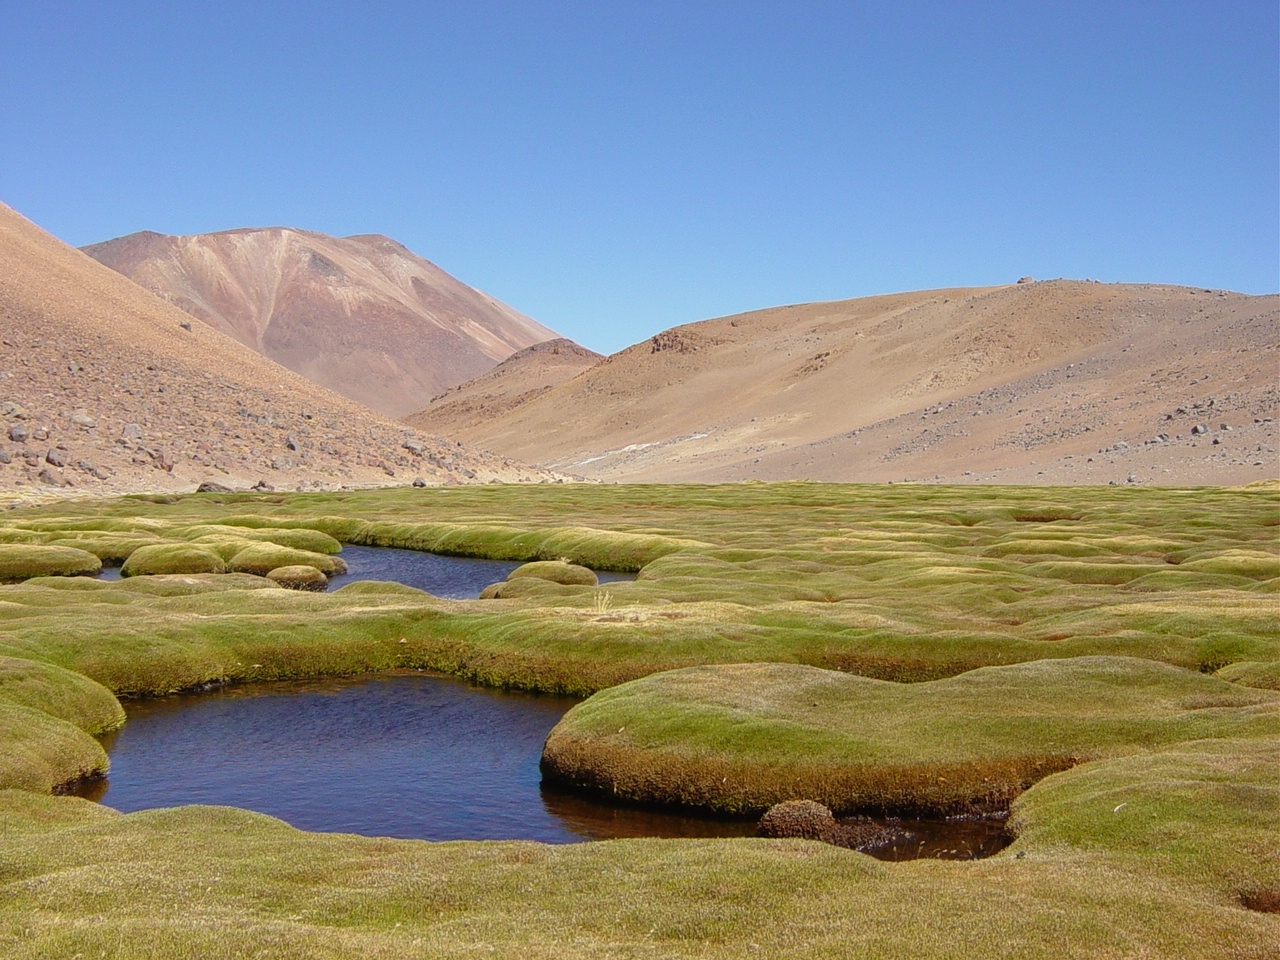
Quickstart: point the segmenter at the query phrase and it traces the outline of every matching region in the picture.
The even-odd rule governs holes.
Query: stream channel
[[[125,812],[191,803],[231,805],[275,816],[301,829],[432,840],[522,839],[556,843],[631,837],[725,837],[754,835],[754,822],[607,804],[542,785],[538,764],[545,737],[576,699],[481,688],[456,678],[416,671],[353,678],[243,685],[214,691],[126,702],[127,724],[103,740],[112,762],[109,778],[87,784],[80,794]],[[342,553],[350,572],[334,579],[332,589],[357,580],[392,580],[455,599],[475,598],[485,585],[503,579],[518,563],[437,556],[408,550],[346,546]],[[870,854],[888,860],[934,857],[961,859],[988,856],[1007,844],[1002,821],[900,821],[889,821],[908,835]],[[628,575],[601,574],[601,583],[632,578]]]

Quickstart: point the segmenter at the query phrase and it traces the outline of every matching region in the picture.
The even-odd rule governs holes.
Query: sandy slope
[[[413,427],[444,435],[479,421],[504,415],[598,363],[603,356],[566,339],[560,338],[533,345],[518,352],[485,374],[434,397],[427,406],[404,419]]]
[[[852,481],[931,480],[1051,483],[1241,483],[1278,475],[1275,428],[1280,351],[1280,299],[1181,287],[1057,280],[996,287],[940,290],[777,308],[676,327],[608,358],[575,377],[500,414],[478,409],[471,418],[441,419],[441,432],[522,460],[605,480],[691,481],[808,479]],[[430,422],[431,407],[415,422]]]
[[[170,236],[145,231],[83,248],[86,253],[224,333],[310,379],[389,416],[400,416],[417,408],[440,391],[477,376],[524,347],[556,337],[556,333],[481,292],[467,286],[391,239],[376,235],[341,238],[286,228],[234,230],[193,236]]]
[[[240,488],[262,481],[280,488],[405,483],[419,476],[430,482],[545,479],[545,473],[426,436],[332,392],[268,360],[54,238],[7,207],[0,205],[0,494],[22,494],[191,489],[205,479]]]

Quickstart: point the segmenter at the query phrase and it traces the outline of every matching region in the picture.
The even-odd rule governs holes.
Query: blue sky
[[[1022,275],[1172,282],[1261,293],[1279,288],[1280,27],[1275,0],[1204,3],[666,3],[291,3],[157,3],[0,0],[0,199],[76,246],[143,229],[186,234],[245,226],[290,225],[335,234],[386,233],[466,281],[595,349],[610,352],[677,323],[786,303],[953,285],[1007,283]]]

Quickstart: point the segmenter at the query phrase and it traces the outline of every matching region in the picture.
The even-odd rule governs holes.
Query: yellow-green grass
[[[121,567],[121,577],[127,577],[179,574],[223,573],[226,569],[226,564],[216,552],[203,546],[175,542],[155,544],[139,547],[130,554]]]
[[[720,487],[564,486],[383,491],[334,494],[167,498],[162,504],[136,498],[13,511],[0,522],[0,536],[146,535],[183,545],[197,542],[230,557],[251,545],[234,532],[323,529],[348,540],[522,558],[544,553],[620,569],[650,554],[636,583],[609,584],[607,605],[598,590],[522,579],[499,588],[501,600],[482,604],[452,603],[413,593],[377,602],[344,592],[298,605],[239,596],[148,599],[116,592],[49,603],[24,593],[8,594],[0,614],[0,646],[92,673],[123,693],[144,693],[225,680],[379,669],[388,665],[382,644],[394,643],[407,664],[456,672],[492,684],[584,694],[656,671],[714,662],[793,661],[893,680],[929,680],[988,665],[1097,654],[1137,656],[1210,672],[1232,662],[1280,660],[1272,580],[1186,569],[1188,563],[1244,550],[1275,554],[1280,498],[1268,491],[958,489],[781,484]],[[1111,567],[1143,575],[1113,584],[1060,575],[1075,562],[1098,567],[1103,550]],[[992,548],[1009,543],[1084,544],[1082,558],[1031,552],[992,557]],[[237,663],[264,665],[248,676]],[[93,599],[93,617],[75,606]]]
[[[50,545],[72,547],[92,553],[104,564],[120,565],[138,548],[164,542],[153,535],[110,533],[96,533],[89,531],[79,531],[63,535],[55,535],[45,542]]]
[[[563,783],[625,801],[701,808],[724,813],[758,815],[773,804],[792,799],[815,799],[838,813],[912,811],[952,814],[998,809],[1044,775],[1090,760],[1131,753],[1170,743],[1214,737],[1280,736],[1280,693],[1241,687],[1217,678],[1150,661],[1115,657],[1084,657],[979,669],[956,677],[919,684],[892,683],[787,663],[707,666],[656,674],[602,691],[570,710],[547,738],[542,759],[544,775]]]
[[[1095,852],[1173,878],[1193,876],[1253,908],[1280,911],[1280,738],[1209,740],[1188,742],[1079,767],[1044,780],[1015,801],[1009,827],[1020,839],[1006,855],[1056,849]]]
[[[1232,682],[1246,686],[1280,691],[1280,661],[1263,662],[1249,661],[1240,661],[1219,669],[1216,675]]]
[[[179,526],[167,531],[167,536],[202,542],[207,538],[221,536],[243,541],[266,542],[293,549],[329,555],[339,553],[343,546],[338,540],[318,530],[299,528],[290,529],[272,528],[254,528],[243,525],[233,525],[213,523],[203,523],[185,527]]]
[[[432,667],[500,685],[588,693],[670,668],[765,661],[931,681],[979,667],[1117,653],[1230,676],[1229,664],[1280,661],[1270,556],[1280,556],[1278,491],[863,487],[818,485],[552,486],[131,498],[11,510],[0,520],[0,544],[151,537],[172,544],[245,549],[251,533],[316,532],[349,542],[534,561],[564,559],[595,568],[641,571],[637,581],[601,589],[525,579],[528,588],[485,603],[441,600],[403,586],[360,582],[330,594],[299,594],[247,573],[136,577],[122,582],[41,578],[0,589],[0,655],[60,665],[124,695],[161,693],[210,683]],[[1276,806],[1264,782],[1275,762],[1258,753],[1271,708],[1166,703],[1146,719],[1066,726],[1110,758],[1042,779],[1014,803],[1021,837],[1007,854],[977,863],[880,865],[850,852],[792,841],[628,841],[563,848],[532,844],[427,844],[298,833],[266,817],[198,807],[122,816],[70,799],[10,793],[0,803],[0,953],[21,956],[1265,956],[1280,936],[1276,918],[1240,905],[1264,905],[1272,879],[1258,864],[1276,835]],[[1062,779],[1100,769],[1156,813],[1121,835],[1055,801],[1041,814],[1035,799]],[[0,753],[0,765],[35,791],[76,767],[73,737],[89,738],[66,720],[0,700],[43,778]],[[946,718],[958,752],[1010,741],[1009,724],[966,740],[968,726]],[[1169,738],[1249,733],[1251,740],[1218,741],[1218,781],[1199,771],[1212,751]],[[1208,676],[1214,697],[1273,697]],[[1081,780],[1081,803],[1106,796],[1112,780]]]
[[[39,576],[95,576],[101,571],[102,563],[93,553],[75,547],[9,542],[0,544],[0,583],[12,583]]]
[[[507,580],[526,578],[540,579],[564,585],[576,585],[595,586],[599,582],[596,574],[589,568],[559,560],[526,562],[508,574]]]
[[[0,700],[38,710],[70,723],[89,734],[98,735],[114,730],[125,722],[125,713],[119,702],[106,688],[82,675],[45,663],[0,656]]]
[[[0,789],[16,788],[46,792],[58,790],[78,780],[104,773],[108,767],[106,753],[93,737],[119,727],[126,717],[117,699],[108,690],[85,677],[48,664],[0,656],[0,762]]]
[[[792,840],[638,840],[559,846],[517,842],[433,843],[302,833],[268,817],[225,808],[189,807],[121,815],[78,799],[0,792],[0,945],[14,960],[83,954],[145,958],[266,956],[283,958],[516,956],[534,958],[654,957],[881,958],[1228,958],[1276,956],[1280,918],[1241,905],[1276,882],[1280,810],[1276,778],[1280,741],[1203,741],[1082,766],[1042,781],[1019,799],[1013,823],[1023,834],[1007,852],[985,861],[887,864],[825,844]]]
[[[327,587],[328,579],[324,573],[312,566],[300,565],[288,565],[271,570],[266,577],[278,585],[290,589],[310,591],[322,591]]]
[[[265,576],[272,570],[288,566],[310,566],[320,571],[328,577],[343,574],[348,569],[341,557],[283,546],[269,542],[258,542],[244,547],[235,553],[227,564],[230,571]]]

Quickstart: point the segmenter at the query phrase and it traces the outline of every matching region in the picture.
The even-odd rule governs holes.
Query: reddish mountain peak
[[[237,229],[179,237],[136,234],[83,248],[85,252],[194,316],[291,369],[387,415],[400,416],[416,408],[441,391],[483,373],[522,348],[556,336],[555,332],[459,281],[390,238],[374,233],[341,238],[288,227]]]

